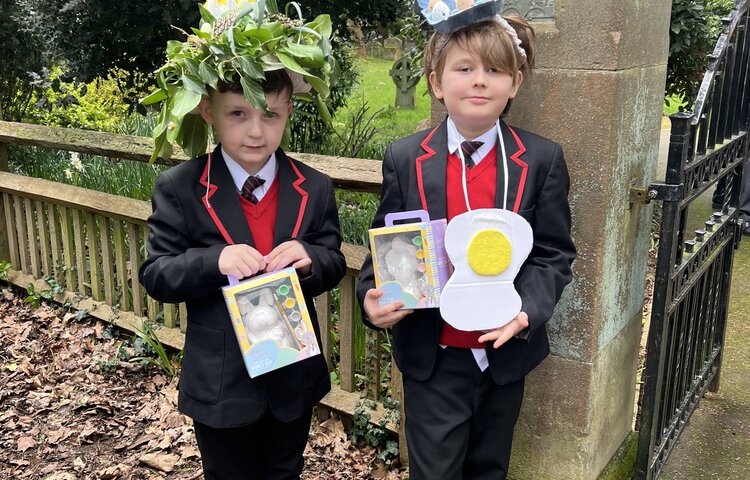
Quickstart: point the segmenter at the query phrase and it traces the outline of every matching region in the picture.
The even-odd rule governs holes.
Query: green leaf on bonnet
[[[324,58],[322,50],[317,46],[290,43],[286,46],[286,50],[297,59],[297,60],[301,65],[312,68],[318,68],[322,66],[324,62]]]
[[[149,105],[157,103],[162,101],[167,98],[166,92],[160,89],[159,89],[141,100],[140,103],[144,105]]]
[[[200,155],[206,152],[208,135],[208,126],[200,115],[187,115],[183,120],[180,130],[180,133],[177,139],[177,143],[181,145],[185,153],[192,158]]]
[[[219,77],[216,71],[213,70],[206,62],[202,62],[199,67],[199,75],[202,81],[207,85],[216,90]]]
[[[174,96],[172,109],[171,110],[171,115],[176,118],[180,118],[191,112],[199,103],[202,97],[202,95],[186,89],[179,89]]]
[[[285,68],[302,75],[306,75],[307,71],[292,57],[280,51],[276,53],[277,58],[281,61]]]
[[[243,88],[244,97],[250,104],[259,109],[266,110],[265,92],[257,81],[241,76],[240,78],[240,82]]]
[[[194,77],[189,74],[184,74],[181,79],[182,83],[186,90],[190,91],[199,95],[207,95],[207,92],[203,83],[198,77]]]

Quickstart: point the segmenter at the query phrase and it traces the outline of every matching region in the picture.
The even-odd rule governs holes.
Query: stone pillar
[[[644,186],[650,182],[652,167],[657,161],[668,46],[671,2],[655,2],[611,0],[549,0],[545,3],[554,5],[554,18],[532,22],[537,32],[537,68],[533,77],[526,81],[512,107],[508,123],[541,134],[562,144],[572,180],[573,236],[579,252],[574,268],[574,281],[567,289],[548,327],[553,354],[527,378],[525,400],[515,435],[510,477],[516,479],[595,479],[632,431],[635,393],[650,226],[651,208],[628,203],[630,186]],[[445,111],[435,107],[432,122],[441,120]],[[508,3],[514,7],[532,4],[521,0]]]
[[[536,23],[538,58],[536,75],[525,85],[514,104],[509,122],[556,140],[563,145],[572,180],[573,235],[579,252],[574,268],[574,282],[567,289],[549,326],[553,354],[529,377],[523,411],[516,430],[511,477],[527,479],[595,479],[632,430],[634,399],[642,320],[642,310],[650,232],[651,207],[628,204],[630,186],[645,186],[651,179],[652,166],[657,162],[668,49],[671,2],[640,2],[616,0],[556,0],[554,21]]]

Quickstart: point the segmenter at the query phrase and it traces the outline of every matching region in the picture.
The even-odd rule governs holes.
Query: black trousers
[[[276,480],[299,479],[303,468],[303,454],[309,434],[312,412],[291,422],[282,422],[276,419],[269,408],[257,423],[241,427],[222,429],[215,429],[203,424],[193,422],[204,471],[205,480]]]
[[[404,390],[406,422],[405,426],[409,453],[410,480],[456,480],[503,479],[507,477],[514,428],[520,411],[524,389],[524,379],[507,385],[497,385],[492,381],[489,371],[482,372],[477,365],[470,349],[451,348],[439,348],[434,372],[428,380],[423,382],[404,377]]]

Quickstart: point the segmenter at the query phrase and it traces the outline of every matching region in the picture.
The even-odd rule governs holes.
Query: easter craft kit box
[[[222,289],[233,326],[248,373],[252,378],[321,353],[309,313],[302,292],[297,274],[293,266],[285,269],[265,274],[240,282],[232,282]]]
[[[384,305],[403,300],[405,309],[438,308],[442,288],[450,277],[450,264],[444,246],[444,239],[446,220],[442,219],[430,221],[427,213],[423,209],[386,215],[384,227],[369,230],[369,236],[376,287],[385,293],[379,299],[379,304]],[[411,223],[394,224],[395,221],[419,220]]]

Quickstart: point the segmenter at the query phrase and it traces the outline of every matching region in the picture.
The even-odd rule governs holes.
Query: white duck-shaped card
[[[521,299],[514,285],[515,278],[533,247],[533,234],[531,226],[523,217],[509,210],[497,209],[477,209],[456,216],[448,224],[445,236],[445,249],[455,269],[442,291],[440,298],[440,312],[444,320],[456,329],[466,331],[489,330],[499,328],[514,319],[521,310]]]

